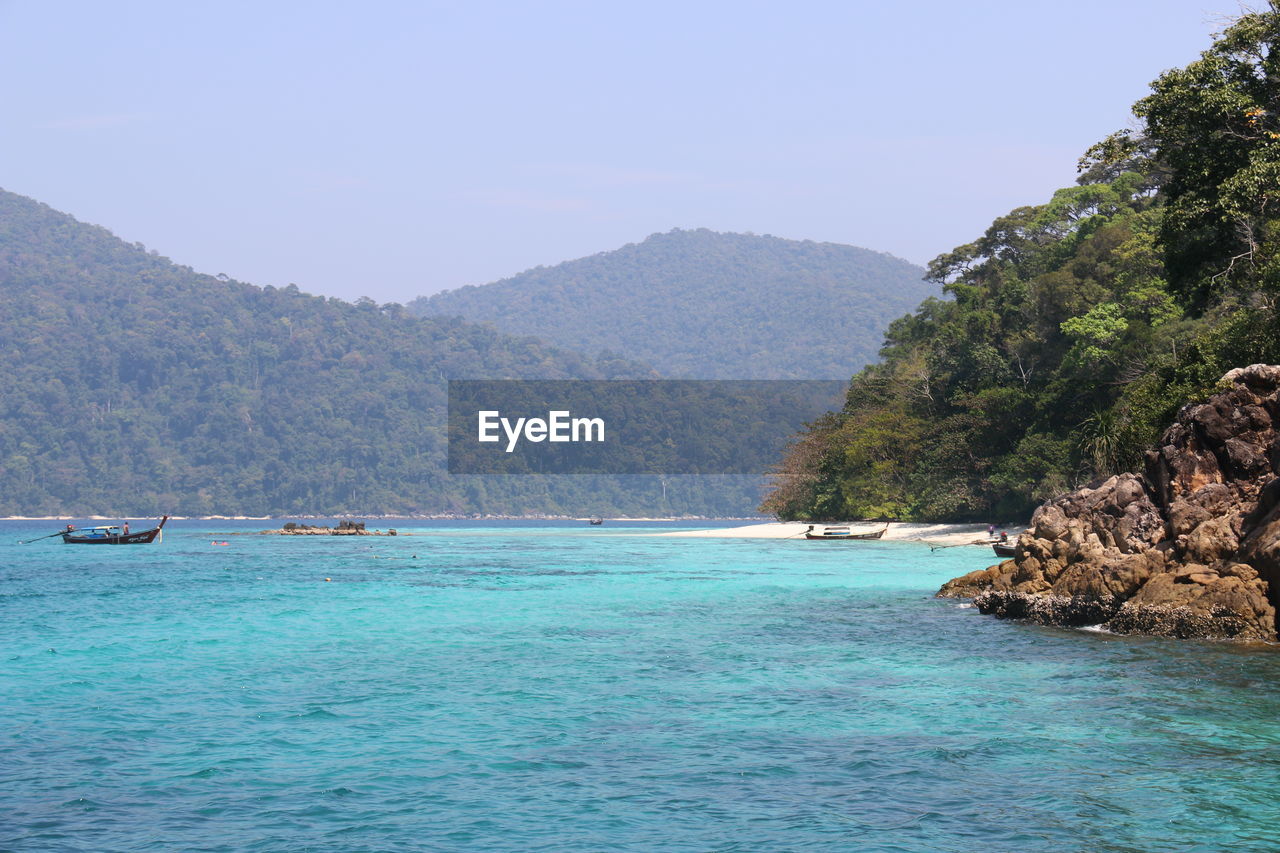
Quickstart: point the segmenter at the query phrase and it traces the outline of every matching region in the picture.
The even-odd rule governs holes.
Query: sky
[[[995,217],[1017,206],[1040,203],[1074,179],[1076,160],[1090,144],[1132,122],[1129,109],[1161,71],[1193,61],[1240,5],[1220,0],[816,2],[666,2],[408,2],[369,0],[361,3],[0,0],[0,75],[6,82],[0,121],[0,188],[29,196],[203,272],[334,296],[395,302],[612,249],[679,226],[854,244],[922,263],[980,235]]]

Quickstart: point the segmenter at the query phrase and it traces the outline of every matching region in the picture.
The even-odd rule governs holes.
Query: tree
[[[1152,94],[1137,103],[1133,112],[1145,121],[1146,140],[1169,175],[1163,186],[1165,209],[1160,235],[1171,285],[1195,310],[1202,310],[1225,289],[1276,285],[1276,260],[1280,234],[1276,226],[1280,205],[1280,2],[1271,0],[1266,11],[1249,13],[1236,20],[1195,63],[1164,73],[1154,82]],[[1113,155],[1125,148],[1123,139],[1112,139]]]

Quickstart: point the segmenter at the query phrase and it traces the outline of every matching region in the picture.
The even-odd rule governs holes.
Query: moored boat
[[[83,528],[76,528],[70,525],[60,534],[65,544],[108,544],[112,545],[145,544],[155,541],[162,541],[162,530],[169,516],[165,515],[156,527],[141,531],[129,532],[127,523],[122,527],[118,525],[111,525]]]
[[[806,540],[831,540],[835,541],[860,540],[879,540],[888,529],[887,522],[882,529],[868,533],[853,533],[850,527],[846,525],[824,527],[821,533],[814,533],[814,526],[810,525],[805,534]]]
[[[996,556],[1006,558],[1011,558],[1016,556],[1016,547],[1012,544],[995,543],[991,546]]]

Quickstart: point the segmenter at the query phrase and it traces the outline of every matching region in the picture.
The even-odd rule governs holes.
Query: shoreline
[[[292,514],[280,516],[215,515],[201,516],[169,515],[169,521],[199,520],[204,521],[273,521],[338,519],[367,520],[457,521],[589,521],[593,516],[549,515],[538,514],[528,515],[471,514],[391,515],[361,514],[344,514],[322,515]],[[763,522],[762,517],[684,516],[651,517],[647,516],[631,516],[607,517],[602,518],[607,522],[637,522],[726,521]],[[0,521],[48,521],[89,520],[145,520],[158,517],[153,515],[95,515],[26,516],[14,515],[0,517]]]
[[[963,545],[990,546],[994,541],[987,535],[987,525],[979,523],[935,523],[889,522],[881,541],[917,542],[934,546],[958,546]],[[679,538],[801,539],[810,526],[809,522],[768,522],[738,527],[691,531],[675,531],[649,534],[653,536]],[[812,524],[815,529],[842,524],[849,526],[855,533],[870,533],[885,527],[884,521]],[[1019,524],[1002,528],[1011,533],[1010,542],[1014,541],[1025,525]]]
[[[765,520],[758,517],[604,517],[605,523],[657,523],[748,522],[740,525],[640,533],[644,536],[676,538],[764,539],[803,539],[803,535],[810,526],[810,522],[782,522]],[[359,520],[377,523],[400,522],[402,527],[411,527],[413,522],[444,521],[472,522],[533,521],[552,521],[586,523],[591,518],[562,515],[481,515],[441,514],[416,516],[382,516],[376,515],[350,516],[300,515],[278,516],[170,516],[169,521],[228,521],[247,522],[328,521]],[[937,523],[889,522],[880,541],[915,542],[935,547],[990,546],[996,541],[988,536],[986,523]],[[12,516],[0,517],[4,522],[62,522],[76,520],[109,521],[148,521],[153,516]],[[885,522],[852,521],[812,524],[815,529],[846,524],[856,533],[874,532],[885,527]],[[1014,541],[1025,525],[1018,524],[1003,527]],[[254,533],[276,533],[282,531],[262,530]]]

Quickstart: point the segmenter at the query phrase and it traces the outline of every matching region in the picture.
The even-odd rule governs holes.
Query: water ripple
[[[232,553],[209,555],[208,532],[176,528],[162,547],[102,555],[8,547],[0,557],[0,602],[5,628],[0,685],[0,850],[285,850],[1052,851],[1266,850],[1280,848],[1280,811],[1271,795],[1280,776],[1280,660],[1275,649],[1126,637],[1000,622],[930,596],[941,580],[983,565],[985,557],[893,543],[862,549],[809,549],[801,543],[655,539],[495,529],[363,542],[244,537]]]

